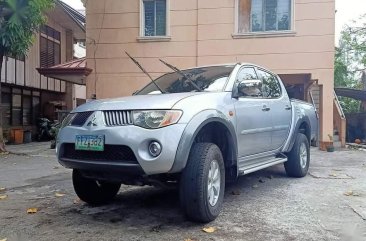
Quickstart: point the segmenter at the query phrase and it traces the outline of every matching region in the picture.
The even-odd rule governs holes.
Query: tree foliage
[[[341,40],[347,52],[347,57],[357,65],[351,66],[355,72],[365,70],[366,60],[366,14],[357,19],[353,21],[351,25],[346,25],[342,32],[342,36]]]
[[[343,49],[342,47],[336,47],[335,52],[335,62],[334,69],[335,87],[347,87],[353,83],[353,80],[350,81],[352,78],[350,73],[344,56]]]
[[[30,47],[32,46],[34,38],[34,33],[38,31],[41,25],[45,23],[47,19],[46,20],[45,12],[54,6],[54,0],[0,0],[0,72],[1,74],[4,56],[20,57],[26,55]],[[0,151],[5,151],[3,140],[2,119],[2,114],[0,114]],[[0,97],[1,95],[1,82],[0,84]]]
[[[0,50],[3,55],[20,56],[25,55],[33,43],[34,33],[38,30],[40,26],[46,22],[46,17],[44,13],[54,6],[54,0],[0,0],[0,7],[1,11],[0,16]]]
[[[363,71],[365,71],[366,61],[366,15],[362,15],[357,21],[353,21],[350,25],[345,26],[342,30],[339,45],[335,50],[335,70],[334,68],[335,87],[341,87],[357,89],[362,89],[361,76]],[[352,113],[359,112],[360,108],[360,101],[344,97],[339,97],[342,107],[346,113]]]

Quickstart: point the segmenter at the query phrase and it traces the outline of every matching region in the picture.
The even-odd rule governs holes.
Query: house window
[[[143,36],[166,36],[167,34],[167,0],[142,0],[142,9],[143,7],[142,16],[142,22]]]
[[[291,30],[292,6],[292,0],[238,0],[238,33],[258,32],[273,31],[282,31]]]
[[[3,86],[1,92],[2,93],[1,97],[3,105],[2,112],[3,116],[3,123],[5,127],[16,126],[26,126],[35,125],[37,120],[40,116],[40,92],[26,89],[13,88],[8,86]]]
[[[61,44],[60,42],[61,38],[61,33],[47,26],[43,26],[41,29],[40,44],[40,66],[41,68],[50,67],[61,63]]]
[[[32,102],[32,124],[33,124],[37,123],[37,119],[41,116],[40,96],[40,92],[33,91]]]
[[[32,100],[31,91],[29,90],[23,90],[22,102],[23,112],[23,120],[22,124],[26,126],[32,124]]]
[[[4,127],[8,127],[11,126],[11,106],[12,98],[11,89],[3,86],[2,88],[2,92],[1,97],[3,107],[2,109],[2,113],[3,123]]]
[[[19,89],[13,89],[12,102],[12,125],[14,126],[18,126],[22,125],[22,99],[21,90]]]

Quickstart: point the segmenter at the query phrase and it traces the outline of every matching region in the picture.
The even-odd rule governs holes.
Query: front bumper
[[[177,149],[183,132],[187,124],[176,124],[166,127],[152,130],[146,129],[131,125],[125,126],[105,127],[93,127],[87,126],[81,127],[69,126],[62,129],[58,135],[57,146],[57,154],[60,164],[68,168],[98,171],[112,171],[135,174],[140,173],[148,175],[167,173],[171,170],[174,162]],[[65,158],[63,153],[66,145],[75,144],[76,135],[105,135],[105,145],[116,145],[129,147],[133,152],[138,163],[122,162],[114,161],[82,160],[75,158]],[[155,158],[150,155],[148,151],[148,146],[151,141],[158,141],[162,146],[162,151],[160,155]]]

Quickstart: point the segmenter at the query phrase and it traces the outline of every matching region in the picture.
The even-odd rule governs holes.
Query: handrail
[[[319,118],[319,116],[315,102],[313,98],[312,92],[310,91],[309,90],[309,95],[311,99],[312,104],[315,110],[316,116],[318,120]]]
[[[338,97],[335,91],[333,89],[334,98],[336,105],[337,108],[341,116],[341,119],[346,119],[346,118],[341,105],[340,104]]]

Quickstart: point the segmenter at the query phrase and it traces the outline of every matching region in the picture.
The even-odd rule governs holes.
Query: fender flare
[[[232,123],[224,114],[216,110],[206,110],[199,113],[193,117],[187,125],[180,139],[177,150],[173,166],[169,172],[170,173],[176,173],[182,171],[185,167],[188,160],[189,154],[194,141],[197,135],[204,126],[210,123],[215,122],[219,122],[225,126],[229,130],[231,137],[233,146],[230,153],[231,161],[236,163],[237,159],[237,143],[234,125]]]
[[[308,139],[309,137],[309,142],[311,141],[311,126],[310,121],[308,116],[303,116],[302,118],[298,119],[295,127],[293,133],[289,133],[291,134],[290,139],[291,137],[289,144],[288,143],[288,148],[286,148],[285,152],[287,152],[291,151],[296,140],[297,134],[299,132],[300,126],[304,123],[306,123],[307,124],[309,128],[309,132],[310,136],[307,136]]]

